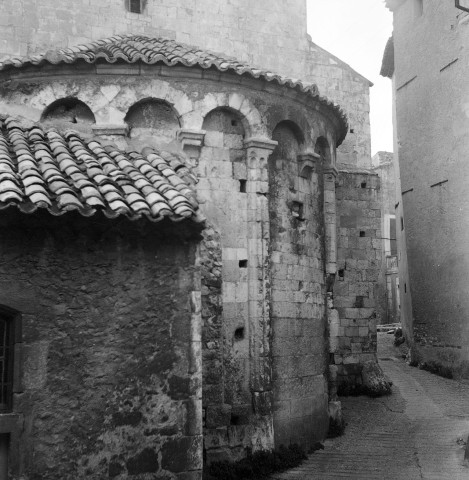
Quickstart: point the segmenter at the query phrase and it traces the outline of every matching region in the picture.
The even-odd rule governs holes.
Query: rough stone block
[[[206,424],[207,428],[215,428],[230,425],[232,406],[225,404],[220,405],[212,405],[207,407],[206,412]]]

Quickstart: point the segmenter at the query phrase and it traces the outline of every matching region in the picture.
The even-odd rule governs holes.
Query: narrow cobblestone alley
[[[341,399],[347,425],[345,434],[339,438],[326,441],[324,450],[315,453],[299,468],[273,476],[275,480],[351,479],[428,480],[469,480],[469,468],[464,465],[464,446],[458,439],[467,440],[469,433],[469,385],[446,379],[407,365],[392,345],[393,335],[380,334],[380,364],[393,383],[393,394],[388,397],[373,399],[366,397],[350,397]]]

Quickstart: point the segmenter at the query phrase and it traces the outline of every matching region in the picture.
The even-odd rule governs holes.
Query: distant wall
[[[376,309],[377,305],[376,290],[382,257],[381,222],[381,205],[379,199],[379,177],[374,173],[340,171],[336,193],[338,217],[338,253],[337,265],[338,271],[333,290],[333,303],[339,318],[332,316],[334,323],[330,325],[332,346],[331,351],[334,355],[335,363],[338,367],[338,386],[342,391],[361,382],[361,371],[363,362],[376,359]]]
[[[346,112],[349,124],[349,131],[345,140],[337,152],[337,165],[352,165],[369,169],[371,165],[371,151],[370,120],[369,116],[370,108],[369,90],[371,83],[344,62],[312,42],[309,43],[306,61],[304,78],[317,84],[321,94],[334,101]]]

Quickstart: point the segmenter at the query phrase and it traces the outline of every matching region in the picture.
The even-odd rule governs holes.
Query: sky
[[[307,0],[308,12],[308,32],[314,42],[347,63],[358,72],[370,80],[374,85],[370,90],[371,111],[370,113],[372,156],[378,151],[393,151],[392,130],[392,97],[391,80],[380,76],[381,63],[386,43],[392,32],[392,15],[385,7],[382,0]]]

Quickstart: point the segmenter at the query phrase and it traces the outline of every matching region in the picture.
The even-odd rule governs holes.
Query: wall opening
[[[245,330],[244,327],[240,327],[236,329],[234,334],[234,338],[236,341],[240,341],[244,339],[245,334]]]
[[[360,237],[364,237],[366,236],[366,232],[364,231],[360,231],[359,234]]]
[[[234,151],[229,155],[239,155],[241,150],[244,149],[244,140],[246,136],[246,123],[240,113],[235,110],[225,107],[220,107],[211,111],[205,116],[202,129],[207,131],[206,140],[206,144],[210,145],[211,137],[210,132],[217,132],[222,135],[221,140],[222,143],[217,142],[214,145],[229,149]],[[236,159],[232,157],[232,162]]]
[[[315,153],[319,154],[321,157],[324,165],[329,165],[332,163],[331,160],[332,159],[331,155],[331,151],[329,143],[326,138],[321,136],[317,140],[315,146]]]
[[[293,200],[291,209],[292,215],[292,216],[298,220],[302,221],[305,219],[304,212],[304,204],[300,202],[294,201]]]
[[[417,18],[422,16],[423,14],[424,5],[423,4],[423,0],[413,0],[414,2],[414,18]]]
[[[243,179],[239,180],[239,189],[240,193],[246,193],[247,191],[247,180]]]
[[[361,188],[364,189],[368,188],[367,187],[367,182],[362,182],[361,184]]]
[[[297,161],[298,155],[304,142],[304,134],[297,124],[291,121],[281,121],[275,128],[272,134],[272,139],[278,142],[278,144],[275,149],[270,158],[273,161],[280,159],[291,161],[296,163]]]
[[[130,107],[124,120],[130,128],[130,136],[133,138],[143,135],[148,135],[160,137],[166,140],[171,141],[176,138],[176,134],[180,127],[180,122],[177,114],[171,104],[163,100],[151,98],[147,98],[139,101]]]
[[[247,268],[248,266],[248,260],[239,260],[239,268]]]
[[[66,98],[58,99],[45,108],[41,116],[41,122],[65,122],[79,124],[95,124],[95,116],[89,107],[83,102],[73,97],[68,97]]]

